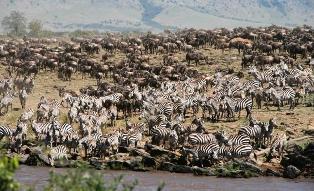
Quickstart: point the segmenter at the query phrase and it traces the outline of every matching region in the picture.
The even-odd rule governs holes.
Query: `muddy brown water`
[[[165,182],[166,185],[163,191],[188,191],[192,190],[201,191],[209,190],[216,191],[283,191],[314,191],[314,179],[300,179],[294,180],[271,177],[263,177],[244,179],[218,178],[214,177],[197,177],[190,174],[183,174],[164,172],[157,171],[155,172],[145,172],[123,171],[112,171],[106,170],[102,171],[105,179],[111,179],[116,176],[124,175],[124,181],[131,182],[135,180],[139,180],[139,184],[135,190],[138,191],[155,191],[157,187],[161,182]],[[46,167],[37,167],[21,166],[16,175],[17,180],[23,185],[32,186],[36,188],[36,190],[42,190],[47,183],[49,175],[50,168]],[[65,172],[68,169],[52,169],[59,173]]]

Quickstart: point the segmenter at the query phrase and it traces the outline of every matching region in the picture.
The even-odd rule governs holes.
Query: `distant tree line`
[[[18,11],[12,11],[9,15],[3,18],[1,22],[2,26],[9,36],[15,36],[20,37],[26,35],[33,37],[39,37],[43,35],[44,35],[43,25],[41,21],[39,20],[33,20],[28,23],[27,24],[27,20],[24,15],[24,14]]]

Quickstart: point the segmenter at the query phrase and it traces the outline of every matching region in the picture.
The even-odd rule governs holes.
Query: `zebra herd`
[[[41,96],[36,112],[30,109],[24,111],[19,118],[17,125],[15,129],[5,126],[0,126],[0,138],[7,136],[14,147],[13,151],[20,152],[24,140],[29,139],[28,125],[30,125],[36,141],[44,143],[50,150],[49,159],[52,166],[55,160],[62,158],[68,158],[75,153],[85,157],[104,157],[119,153],[119,147],[130,147],[143,148],[143,144],[148,142],[172,150],[180,150],[183,155],[188,156],[192,153],[193,161],[199,161],[203,166],[203,160],[207,159],[212,162],[240,157],[251,158],[254,153],[254,149],[264,146],[270,147],[270,154],[278,154],[282,156],[287,137],[284,133],[273,136],[273,131],[278,125],[272,117],[268,122],[257,121],[253,116],[253,103],[263,101],[267,107],[271,102],[279,107],[286,101],[294,107],[296,103],[297,94],[293,87],[276,85],[273,80],[268,82],[268,88],[259,79],[244,81],[235,75],[218,72],[212,77],[205,76],[201,79],[188,79],[176,82],[167,81],[162,83],[160,88],[150,88],[140,89],[136,84],[126,87],[128,94],[113,92],[106,95],[97,97],[84,94],[76,95],[66,92],[60,93],[61,100],[54,99],[50,100]],[[240,119],[240,111],[245,109],[249,125],[240,128],[237,134],[228,134],[223,131],[209,133],[204,126],[205,121],[235,120],[235,112]],[[60,107],[68,108],[67,122],[62,124],[59,120],[61,112]],[[130,119],[136,114],[141,122],[133,124]],[[125,126],[117,126],[116,119],[124,119]],[[104,134],[104,128],[111,129],[112,133]],[[276,73],[282,67],[276,65],[272,67],[278,67]],[[189,124],[188,119],[193,119]],[[313,83],[310,81],[302,83]],[[32,119],[36,115],[36,120]]]

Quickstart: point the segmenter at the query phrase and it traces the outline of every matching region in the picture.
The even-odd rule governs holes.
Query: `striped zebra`
[[[49,110],[49,111],[48,115],[51,120],[55,119],[59,116],[60,112],[60,109],[61,103],[56,100],[52,100],[52,102],[50,102],[49,107],[50,105]]]
[[[118,153],[119,146],[121,133],[118,131],[115,132],[109,136],[107,137],[106,142],[107,147],[109,147],[114,154]]]
[[[68,160],[68,148],[66,146],[62,145],[59,145],[55,147],[52,147],[50,153],[48,154],[48,158],[51,166],[54,166],[55,159],[56,160],[64,159]]]
[[[236,134],[238,135],[233,135],[229,137],[228,136],[228,140],[227,145],[230,146],[245,144],[250,144],[250,140],[251,141],[249,136],[245,134]]]
[[[280,160],[282,156],[285,148],[287,144],[287,137],[285,132],[281,133],[277,133],[271,143],[269,155],[272,157],[277,154],[279,155],[276,155],[280,157]]]
[[[174,134],[173,130],[172,130],[169,128],[164,127],[159,125],[160,126],[154,126],[151,130],[152,140],[152,144],[158,145],[159,146],[162,141],[162,143],[163,147],[165,145],[166,141],[170,141],[169,138],[170,134]],[[174,144],[169,142],[169,145]]]
[[[71,138],[73,133],[75,133],[75,132],[72,126],[70,125],[72,124],[65,123],[61,125],[59,131],[60,131],[60,135],[61,143],[63,143],[67,139]]]
[[[265,145],[269,145],[271,142],[272,138],[273,128],[279,127],[278,126],[274,118],[270,118],[268,122],[259,122],[256,124],[260,126],[264,129],[268,129],[264,131],[262,143]]]
[[[78,147],[79,149],[83,149],[84,148],[85,157],[86,157],[93,154],[94,153],[95,153],[97,146],[97,141],[92,135],[88,135],[86,136],[81,138],[78,142]]]
[[[4,137],[8,137],[10,143],[13,139],[13,135],[14,137],[15,130],[10,128],[9,126],[4,125],[0,125],[0,142]]]
[[[252,126],[248,126],[242,127],[240,128],[238,133],[239,135],[243,134],[248,136],[252,139],[255,139],[255,144],[260,146],[261,142],[262,144],[263,137],[268,130],[268,126],[263,126],[256,125]]]
[[[121,93],[115,93],[102,97],[103,102],[107,102],[105,101],[108,100],[112,102],[112,104],[116,105],[118,103],[122,100],[123,96]]]
[[[12,111],[12,104],[14,95],[13,93],[9,93],[7,94],[1,99],[0,104],[0,114],[4,114],[8,112],[9,110],[9,106]],[[4,113],[2,113],[2,109],[4,108],[6,109]]]
[[[26,104],[26,102],[28,95],[24,86],[23,89],[19,91],[19,97],[20,103],[22,107],[22,109],[24,109]]]
[[[203,78],[198,80],[195,82],[195,85],[194,90],[197,92],[201,93],[206,92],[208,87],[208,83],[207,83],[206,79]]]
[[[283,88],[277,89],[271,88],[266,91],[270,96],[273,101],[277,103],[277,109],[280,110],[280,106],[283,106],[283,102],[287,100],[290,105],[290,109],[293,109],[295,106],[295,98],[296,94],[294,90],[290,87],[285,87]]]
[[[188,136],[188,143],[192,145],[202,145],[210,143],[217,143],[217,139],[216,139],[215,135],[211,134],[195,133],[193,133]]]
[[[186,154],[192,154],[194,159],[195,160],[199,161],[201,165],[201,167],[203,167],[203,163],[204,159],[218,159],[218,151],[220,147],[219,146],[217,143],[207,143],[209,144],[201,145],[193,149],[188,149],[183,147],[183,152]]]
[[[212,134],[194,133],[190,134],[188,137],[188,143],[194,146],[195,145],[201,145],[211,143],[215,143],[220,144],[227,143],[228,139],[224,132],[222,131],[218,131]]]
[[[171,119],[173,112],[173,108],[171,103],[167,102],[162,102],[164,103],[160,103],[156,106],[158,107],[155,107],[155,113],[158,114],[162,114],[166,116],[168,120],[172,120]]]
[[[253,149],[252,145],[248,144],[239,144],[241,145],[227,146],[223,146],[219,148],[217,152],[217,156],[218,156],[229,159],[232,158],[240,158],[244,157],[248,158],[253,151]]]
[[[51,123],[50,122],[48,123],[38,123],[34,120],[33,119],[32,125],[32,127],[31,125],[33,131],[34,131],[36,138],[36,140],[42,140],[46,138],[46,136],[48,133],[51,127]]]
[[[67,106],[70,105],[72,106],[73,103],[75,103],[73,102],[79,98],[73,96],[69,93],[64,93],[64,95],[62,97],[61,103],[60,101],[61,106],[65,107],[69,107]],[[63,104],[66,103],[66,105]]]
[[[249,157],[252,152],[253,152],[253,148],[252,145],[248,144],[242,144],[240,145],[236,145],[232,147],[231,152],[231,156],[232,158],[236,158]]]
[[[233,99],[226,97],[223,99],[225,100],[224,103],[226,104],[228,113],[228,116],[233,118],[234,116],[234,112],[238,112],[238,118],[240,118],[241,112],[241,110],[245,109],[247,114],[246,113],[246,118],[250,117],[251,116],[251,112],[253,107],[253,103],[251,98],[237,99]]]
[[[193,116],[196,116],[196,114],[198,111],[198,105],[199,107],[197,97],[194,95],[190,95],[188,96],[184,99],[183,105],[184,103],[184,111],[183,115],[185,119],[187,111],[187,110],[191,108],[193,113]]]
[[[249,70],[249,74],[252,74],[255,78],[257,80],[261,82],[261,86],[263,87],[263,83],[271,82],[273,79],[273,75],[274,75],[272,70],[270,69],[266,71],[258,71],[256,67],[254,66],[250,66]]]
[[[31,120],[34,115],[34,110],[31,108],[29,108],[29,109],[23,112],[19,118],[20,121],[25,122],[29,122],[27,121],[31,122]]]
[[[21,136],[22,140],[26,140],[26,137],[28,133],[28,124],[24,122],[18,121],[16,129],[16,131],[19,131],[17,132],[21,134]]]
[[[257,80],[250,80],[248,81],[247,81],[242,84],[240,89],[247,91],[247,90],[251,89],[255,89],[261,87],[261,82]]]
[[[71,107],[69,111],[68,112],[68,116],[69,122],[71,125],[74,121],[75,119],[76,121],[79,111],[80,110],[76,107]]]
[[[134,130],[129,133],[128,132],[127,139],[127,146],[133,145],[131,146],[137,147],[139,142],[142,141],[144,131],[146,130],[145,126],[142,126],[138,127],[138,128]]]

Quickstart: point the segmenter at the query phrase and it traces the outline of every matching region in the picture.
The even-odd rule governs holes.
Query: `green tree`
[[[16,11],[12,11],[9,16],[4,17],[2,21],[2,25],[7,32],[11,35],[16,36],[21,36],[25,34],[26,34],[26,25],[27,21],[23,14],[23,13]]]
[[[16,169],[17,169],[19,165],[18,160],[17,158],[9,159],[6,157],[2,157],[0,160],[0,191],[16,191],[19,189],[19,185],[14,179],[14,173]]]
[[[35,20],[31,21],[28,25],[29,31],[29,35],[33,37],[38,37],[42,34],[43,26],[41,21],[39,20]]]

